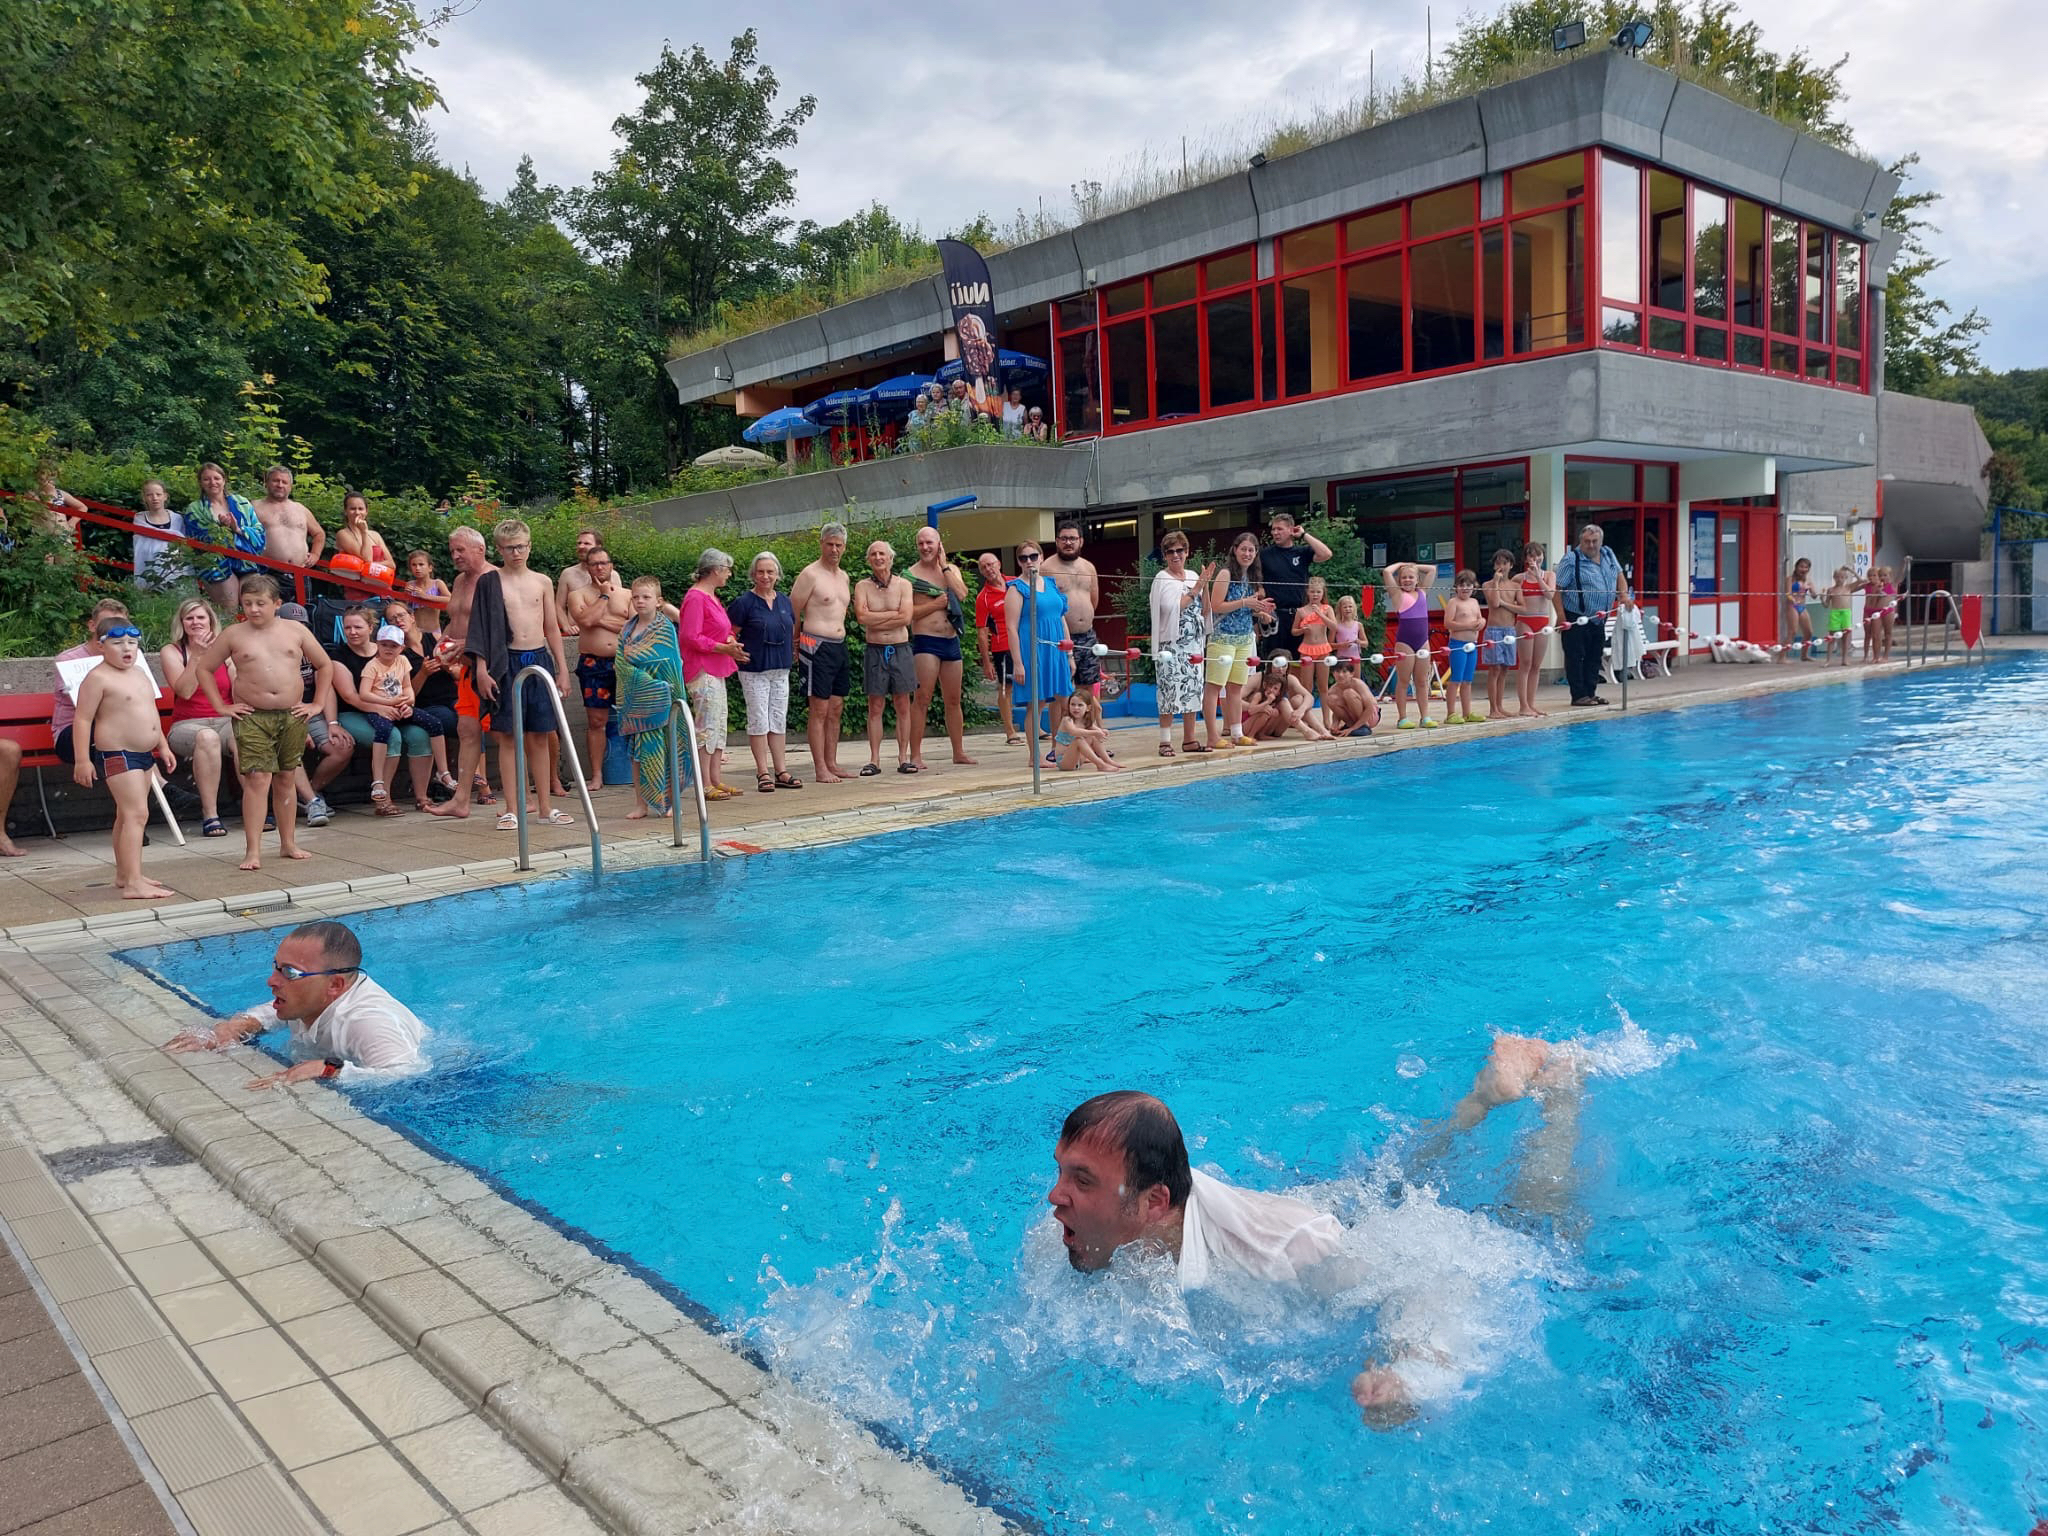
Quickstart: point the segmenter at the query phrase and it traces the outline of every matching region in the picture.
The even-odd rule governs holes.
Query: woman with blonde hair
[[[215,709],[199,691],[188,698],[176,698],[176,684],[188,668],[191,649],[206,650],[218,632],[218,617],[210,604],[199,597],[181,602],[174,617],[175,638],[158,652],[165,686],[173,695],[172,715],[166,735],[177,761],[190,765],[201,810],[203,836],[224,837],[227,831],[217,811],[223,761],[234,762],[233,719]],[[224,703],[232,703],[233,668],[225,661],[214,672],[215,687]]]

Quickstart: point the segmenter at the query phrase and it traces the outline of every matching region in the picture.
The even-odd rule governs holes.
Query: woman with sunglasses
[[[421,1049],[427,1032],[418,1017],[365,974],[360,940],[344,923],[322,920],[299,925],[278,942],[268,983],[271,1000],[231,1016],[209,1029],[188,1029],[167,1042],[166,1048],[178,1052],[225,1049],[283,1024],[290,1025],[289,1048],[298,1063],[285,1070],[249,1079],[246,1088],[267,1088],[327,1077],[395,1076],[427,1066]]]
[[[1057,721],[1064,716],[1066,697],[1074,691],[1070,652],[1061,648],[1068,640],[1065,618],[1067,603],[1056,582],[1041,574],[1042,548],[1034,541],[1026,540],[1015,547],[1020,576],[1009,581],[1005,601],[1006,634],[1018,674],[1013,686],[1016,699],[1029,700],[1035,691],[1040,704],[1047,707],[1047,720]],[[1034,594],[1033,643],[1027,646],[1023,642],[1027,593]],[[1056,756],[1048,752],[1047,765],[1056,766]]]

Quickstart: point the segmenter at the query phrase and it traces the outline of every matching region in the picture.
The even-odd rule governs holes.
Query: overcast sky
[[[420,60],[447,100],[431,122],[445,157],[499,196],[522,154],[532,154],[544,182],[582,183],[610,157],[612,120],[641,101],[633,77],[654,62],[664,41],[724,57],[730,37],[751,18],[788,102],[810,92],[819,105],[791,159],[799,170],[797,215],[830,224],[877,198],[933,235],[985,211],[1000,221],[1021,209],[1071,210],[1071,184],[1086,178],[1110,181],[1146,157],[1177,164],[1184,135],[1193,148],[1254,136],[1252,125],[1361,90],[1373,63],[1382,79],[1421,67],[1425,4],[1402,0],[1366,7],[1329,0],[960,6],[839,0],[835,5],[730,7],[691,0],[611,0],[566,7],[557,0],[474,0]],[[2038,86],[2048,21],[2031,0],[1749,0],[1747,13],[1767,16],[1766,43],[1829,62],[1846,53],[1847,114],[1865,151],[1885,160],[1917,150],[1924,184],[1940,189],[1937,290],[1962,310],[1975,305],[1993,322],[1982,352],[1992,368],[2048,366],[2048,289],[2039,252],[2048,248],[2048,93]],[[1465,5],[1434,6],[1439,39]]]

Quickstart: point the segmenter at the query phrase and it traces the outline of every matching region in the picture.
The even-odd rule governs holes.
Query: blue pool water
[[[2048,657],[1921,675],[1141,795],[695,869],[556,883],[366,915],[360,925],[375,974],[438,1028],[433,1076],[357,1094],[365,1108],[659,1274],[811,1391],[1051,1531],[2022,1531],[2048,1507],[2048,1009]],[[1111,1085],[1154,1088],[1179,1112],[1196,1163],[1256,1188],[1298,1188],[1345,1218],[1377,1279],[1329,1302],[1274,1294],[1177,1295],[1153,1263],[1072,1275],[1044,1221],[1053,1131],[1075,1101]],[[1569,1209],[1548,1220],[1512,1196],[1537,1111],[1513,1105],[1412,1182],[1402,1168],[1419,1125],[1449,1108],[1501,1028],[1582,1040],[1589,1063]],[[1422,1320],[1463,1381],[1403,1431],[1362,1429],[1345,1384],[1394,1319]],[[134,958],[223,1011],[259,995],[272,935],[136,951]]]

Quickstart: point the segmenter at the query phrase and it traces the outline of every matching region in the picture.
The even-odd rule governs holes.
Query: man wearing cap
[[[328,1077],[394,1076],[418,1070],[427,1065],[421,1050],[427,1030],[410,1010],[364,974],[360,941],[352,930],[340,922],[322,920],[299,925],[279,941],[269,979],[270,1000],[235,1014],[208,1029],[187,1029],[167,1043],[166,1049],[179,1052],[224,1049],[283,1024],[290,1025],[290,1052],[300,1059],[289,1068],[248,1081],[249,1089],[274,1087]]]

